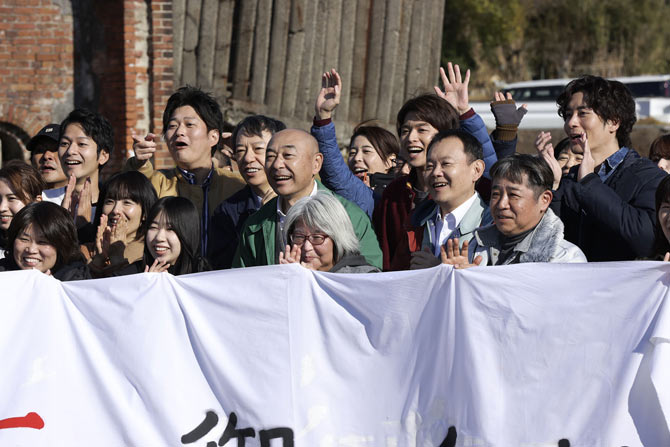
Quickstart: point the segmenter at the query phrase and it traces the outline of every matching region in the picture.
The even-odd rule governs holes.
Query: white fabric
[[[220,440],[230,411],[238,415],[237,429],[252,427],[256,437],[246,439],[246,446],[260,446],[260,431],[284,426],[293,429],[296,446],[439,446],[451,425],[456,428],[458,446],[557,446],[560,439],[568,439],[571,446],[669,446],[670,398],[670,304],[667,300],[670,264],[654,262],[581,264],[534,264],[454,270],[446,266],[417,271],[355,275],[316,273],[295,265],[278,265],[174,277],[166,273],[64,283],[35,271],[0,273],[0,385],[0,421],[36,412],[45,422],[44,429],[0,428],[0,446],[180,446],[182,436],[201,424],[208,409],[218,414],[219,423],[192,446]]]
[[[54,203],[60,206],[62,203],[65,196],[66,187],[61,187],[59,188],[50,189],[42,191],[42,200]]]
[[[446,242],[454,231],[458,226],[465,215],[478,198],[477,193],[474,193],[470,198],[445,216],[443,218],[440,206],[438,204],[437,207],[438,211],[435,218],[435,233],[432,238],[437,242],[434,246],[434,255],[438,257],[440,256],[440,249]]]

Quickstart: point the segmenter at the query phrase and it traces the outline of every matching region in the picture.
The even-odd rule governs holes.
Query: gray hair
[[[347,211],[337,198],[326,192],[317,192],[316,195],[302,198],[291,207],[286,216],[284,227],[284,239],[288,241],[296,223],[301,220],[306,226],[324,233],[330,237],[334,246],[334,263],[338,262],[344,255],[360,255],[359,242]]]

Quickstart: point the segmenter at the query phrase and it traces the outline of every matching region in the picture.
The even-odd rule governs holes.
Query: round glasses
[[[323,244],[328,235],[324,234],[320,234],[318,233],[312,234],[292,233],[289,237],[292,243],[296,245],[302,246],[307,239],[311,244],[315,246]]]

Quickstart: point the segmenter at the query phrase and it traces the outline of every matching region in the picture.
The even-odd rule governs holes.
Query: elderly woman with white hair
[[[332,194],[325,192],[319,192],[313,196],[306,197],[300,200],[293,205],[286,216],[284,226],[284,239],[291,245],[286,245],[285,252],[279,255],[279,264],[300,263],[303,267],[313,270],[324,271],[336,273],[364,273],[379,272],[379,268],[369,265],[359,251],[359,242],[349,217],[343,205]]]

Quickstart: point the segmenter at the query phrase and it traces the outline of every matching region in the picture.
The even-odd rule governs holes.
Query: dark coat
[[[667,174],[650,161],[631,149],[621,163],[604,183],[597,174],[591,173],[578,182],[576,178],[578,166],[574,167],[562,180],[558,190],[554,192],[551,208],[561,219],[565,226],[565,239],[577,245],[591,262],[629,260],[652,256],[654,249],[655,225],[655,192],[659,183]]]
[[[239,242],[239,236],[248,217],[260,209],[261,203],[248,185],[217,206],[212,216],[209,227],[208,260],[214,269],[226,269],[231,268],[233,258]]]

